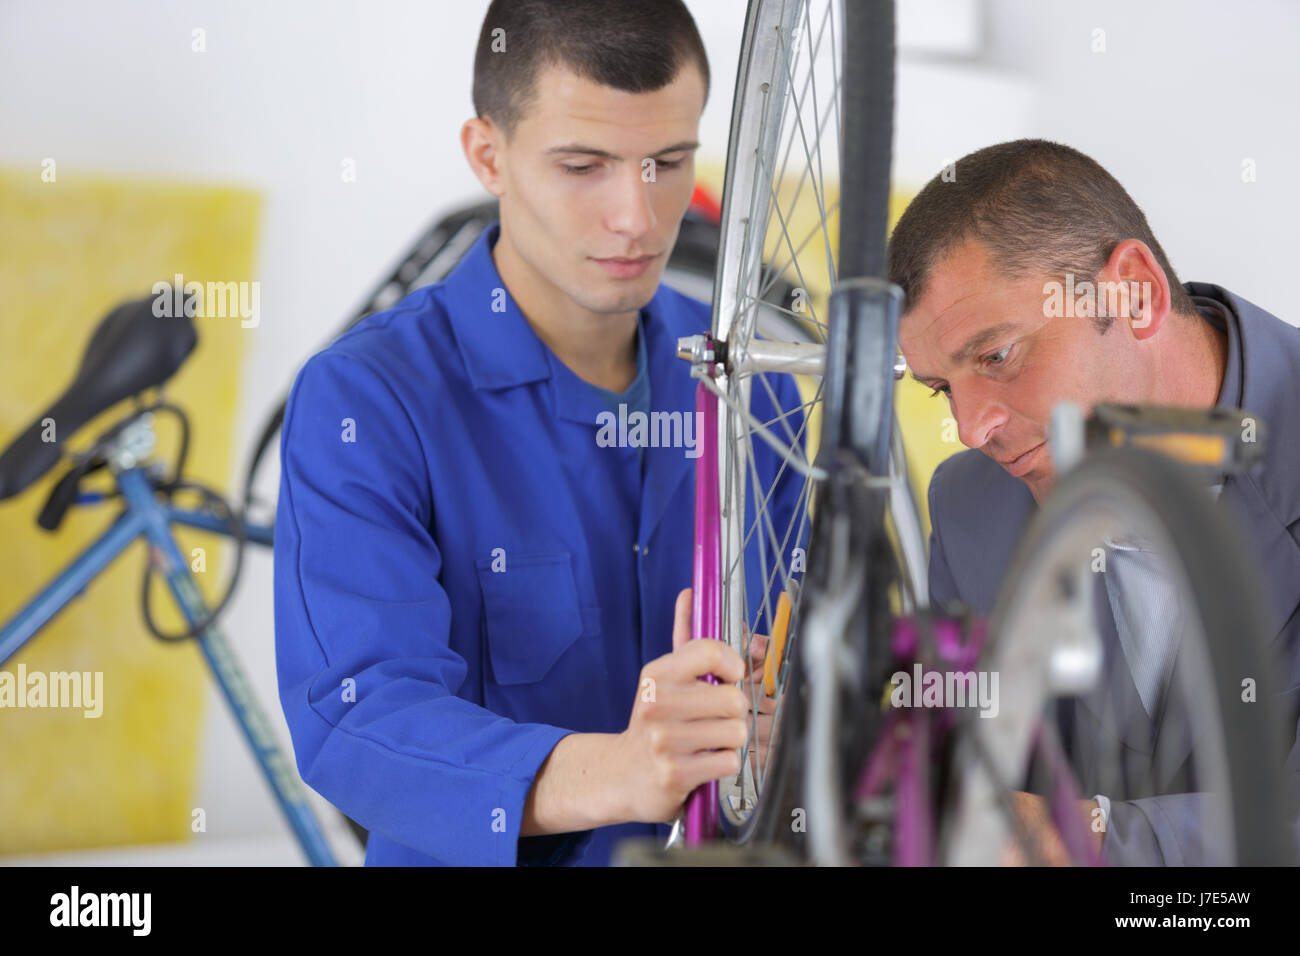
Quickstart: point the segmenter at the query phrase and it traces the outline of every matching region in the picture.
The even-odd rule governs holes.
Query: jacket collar
[[[500,233],[500,223],[494,223],[481,233],[471,248],[442,283],[451,327],[471,383],[475,389],[503,389],[548,379],[550,375],[546,348],[522,314],[501,277],[490,252]]]
[[[500,234],[500,222],[493,222],[481,234],[443,284],[450,323],[472,385],[477,389],[503,389],[550,379],[556,387],[555,406],[558,418],[596,425],[596,413],[608,408],[538,337],[506,287],[491,254]],[[645,349],[647,368],[653,382],[670,367],[654,359],[662,354],[667,340],[672,361],[686,371],[686,365],[677,359],[671,331],[666,320],[667,296],[662,283],[641,313],[640,349]],[[676,402],[664,408],[678,408]]]
[[[1240,331],[1239,320],[1233,321],[1234,316],[1226,303],[1216,297],[1192,293],[1191,297],[1202,317],[1226,335],[1227,341],[1227,354],[1223,382],[1215,405],[1221,408],[1234,408],[1243,406]]]
[[[1220,302],[1237,317],[1240,343],[1241,405],[1244,411],[1258,415],[1266,427],[1264,464],[1252,472],[1252,476],[1276,517],[1286,525],[1300,519],[1300,419],[1300,331],[1249,302],[1216,285],[1188,282],[1187,287],[1191,295],[1212,297]]]
[[[1214,284],[1187,282],[1186,287],[1191,295],[1211,298],[1222,304],[1237,320],[1242,411],[1262,422],[1259,432],[1265,447],[1262,461],[1248,472],[1229,477],[1221,499],[1235,510],[1237,526],[1243,529],[1249,544],[1259,553],[1261,570],[1267,582],[1266,597],[1271,619],[1271,636],[1280,632],[1300,603],[1297,585],[1300,580],[1300,546],[1287,528],[1300,519],[1300,391],[1300,331],[1249,302]],[[1225,390],[1220,404],[1232,406],[1232,395]]]
[[[550,351],[537,336],[506,287],[490,253],[500,234],[500,223],[488,226],[443,283],[447,314],[468,375],[475,389],[504,389],[548,380],[555,417],[591,427],[593,445],[599,424],[597,415],[609,407]],[[640,312],[642,343],[651,384],[650,403],[655,410],[688,414],[695,411],[695,380],[691,378],[688,365],[676,356],[676,341],[683,309],[679,294],[661,282],[650,302]],[[660,524],[680,483],[693,473],[695,460],[687,457],[683,448],[654,447],[645,449],[645,476],[641,509],[641,529],[644,543]],[[707,317],[704,327],[689,332],[707,331]]]

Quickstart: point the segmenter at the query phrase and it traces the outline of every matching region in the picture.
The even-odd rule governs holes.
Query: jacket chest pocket
[[[542,679],[583,633],[583,623],[570,552],[554,552],[528,555],[507,555],[505,570],[493,570],[492,558],[478,559],[476,566],[483,597],[483,619],[492,673],[498,685],[532,684]]]

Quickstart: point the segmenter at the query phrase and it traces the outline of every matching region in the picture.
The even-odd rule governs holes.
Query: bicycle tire
[[[843,83],[844,124],[842,174],[845,181],[841,211],[839,270],[840,277],[887,277],[887,238],[891,178],[895,58],[895,8],[892,0],[857,0],[845,4],[844,29],[845,47]],[[857,56],[849,57],[848,50],[858,50]]]

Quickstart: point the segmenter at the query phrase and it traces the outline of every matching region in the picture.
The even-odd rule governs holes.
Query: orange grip
[[[791,611],[791,603],[788,593],[784,591],[780,595],[774,624],[764,668],[764,691],[767,696],[776,696],[776,678],[780,668],[786,641]]]

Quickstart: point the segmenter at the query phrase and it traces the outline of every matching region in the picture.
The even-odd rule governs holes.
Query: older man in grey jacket
[[[928,184],[904,213],[891,239],[891,277],[906,293],[899,341],[914,377],[948,399],[965,451],[942,463],[932,479],[929,496],[932,524],[930,584],[932,602],[959,601],[978,613],[991,613],[1022,531],[1057,479],[1045,440],[1051,408],[1062,400],[1087,408],[1104,401],[1206,408],[1235,406],[1260,416],[1269,432],[1263,462],[1248,473],[1228,477],[1218,496],[1264,568],[1269,632],[1283,668],[1279,685],[1292,727],[1300,710],[1300,330],[1214,284],[1180,283],[1140,209],[1103,167],[1071,148],[1039,140],[1023,140],[980,149]],[[1087,734],[1116,736],[1114,748],[1153,739],[1159,728],[1158,700],[1177,642],[1139,609],[1159,597],[1143,585],[1126,605],[1116,579],[1099,623],[1110,646],[1123,645],[1124,666],[1105,668],[1113,713],[1082,728]],[[1109,863],[1192,864],[1206,862],[1197,829],[1177,807],[1178,795],[1135,800],[1099,794],[1090,806],[1105,814],[1098,845]],[[1046,807],[1027,796],[1017,804],[1027,824],[1046,824]],[[1289,782],[1300,780],[1300,751],[1293,739],[1287,767]]]

